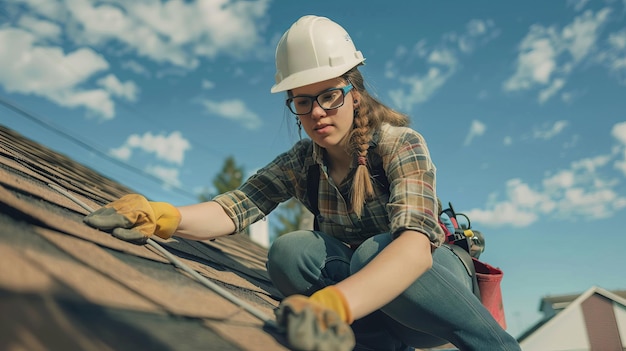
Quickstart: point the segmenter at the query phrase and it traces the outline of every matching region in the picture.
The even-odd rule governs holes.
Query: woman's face
[[[338,108],[330,110],[325,110],[319,106],[317,101],[313,103],[311,114],[299,115],[302,126],[309,137],[316,143],[323,148],[327,149],[338,148],[345,148],[347,141],[347,137],[353,126],[354,96],[354,90],[352,90],[345,95],[344,104]],[[293,97],[302,95],[311,96],[315,96],[329,89],[345,87],[347,85],[345,81],[339,78],[335,78],[325,81],[316,83],[293,89],[291,92]]]

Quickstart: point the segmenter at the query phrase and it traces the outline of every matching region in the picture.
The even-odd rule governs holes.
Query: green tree
[[[244,170],[243,166],[237,164],[233,156],[228,156],[225,161],[220,172],[215,177],[212,182],[214,190],[214,192],[207,190],[203,191],[199,196],[199,200],[203,202],[211,200],[215,196],[231,190],[237,189],[243,182]]]
[[[274,226],[275,237],[277,237],[287,233],[302,229],[313,229],[313,216],[299,201],[293,198],[279,206],[276,211],[276,216],[278,224]]]

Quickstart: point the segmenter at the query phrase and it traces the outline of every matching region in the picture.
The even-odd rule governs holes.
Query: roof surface
[[[138,349],[161,350],[287,350],[284,338],[257,318],[198,282],[188,274],[178,269],[154,248],[127,243],[83,224],[82,218],[89,212],[53,187],[60,187],[85,204],[94,209],[133,191],[0,125],[0,312],[0,350],[133,350]],[[233,235],[206,242],[191,241],[178,238],[165,241],[155,238],[164,248],[201,275],[273,319],[273,311],[281,297],[272,285],[265,269],[266,251],[243,235]]]

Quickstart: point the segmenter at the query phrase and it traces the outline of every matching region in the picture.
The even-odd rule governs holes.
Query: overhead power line
[[[0,104],[6,108],[22,116],[56,134],[76,144],[82,148],[99,156],[131,172],[146,178],[159,184],[164,184],[173,189],[195,200],[198,200],[198,195],[178,186],[169,183],[144,170],[122,161],[116,158],[65,130],[51,122],[26,110],[15,103],[0,95]]]

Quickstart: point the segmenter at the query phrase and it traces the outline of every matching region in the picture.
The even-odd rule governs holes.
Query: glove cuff
[[[325,288],[318,291],[311,295],[309,299],[312,301],[319,303],[336,312],[344,322],[350,324],[354,321],[350,307],[347,300],[344,295],[340,290],[333,286],[329,286]]]
[[[153,210],[156,220],[156,228],[154,234],[164,239],[169,239],[177,229],[181,221],[181,215],[178,209],[174,206],[166,202],[149,202],[149,203]]]

